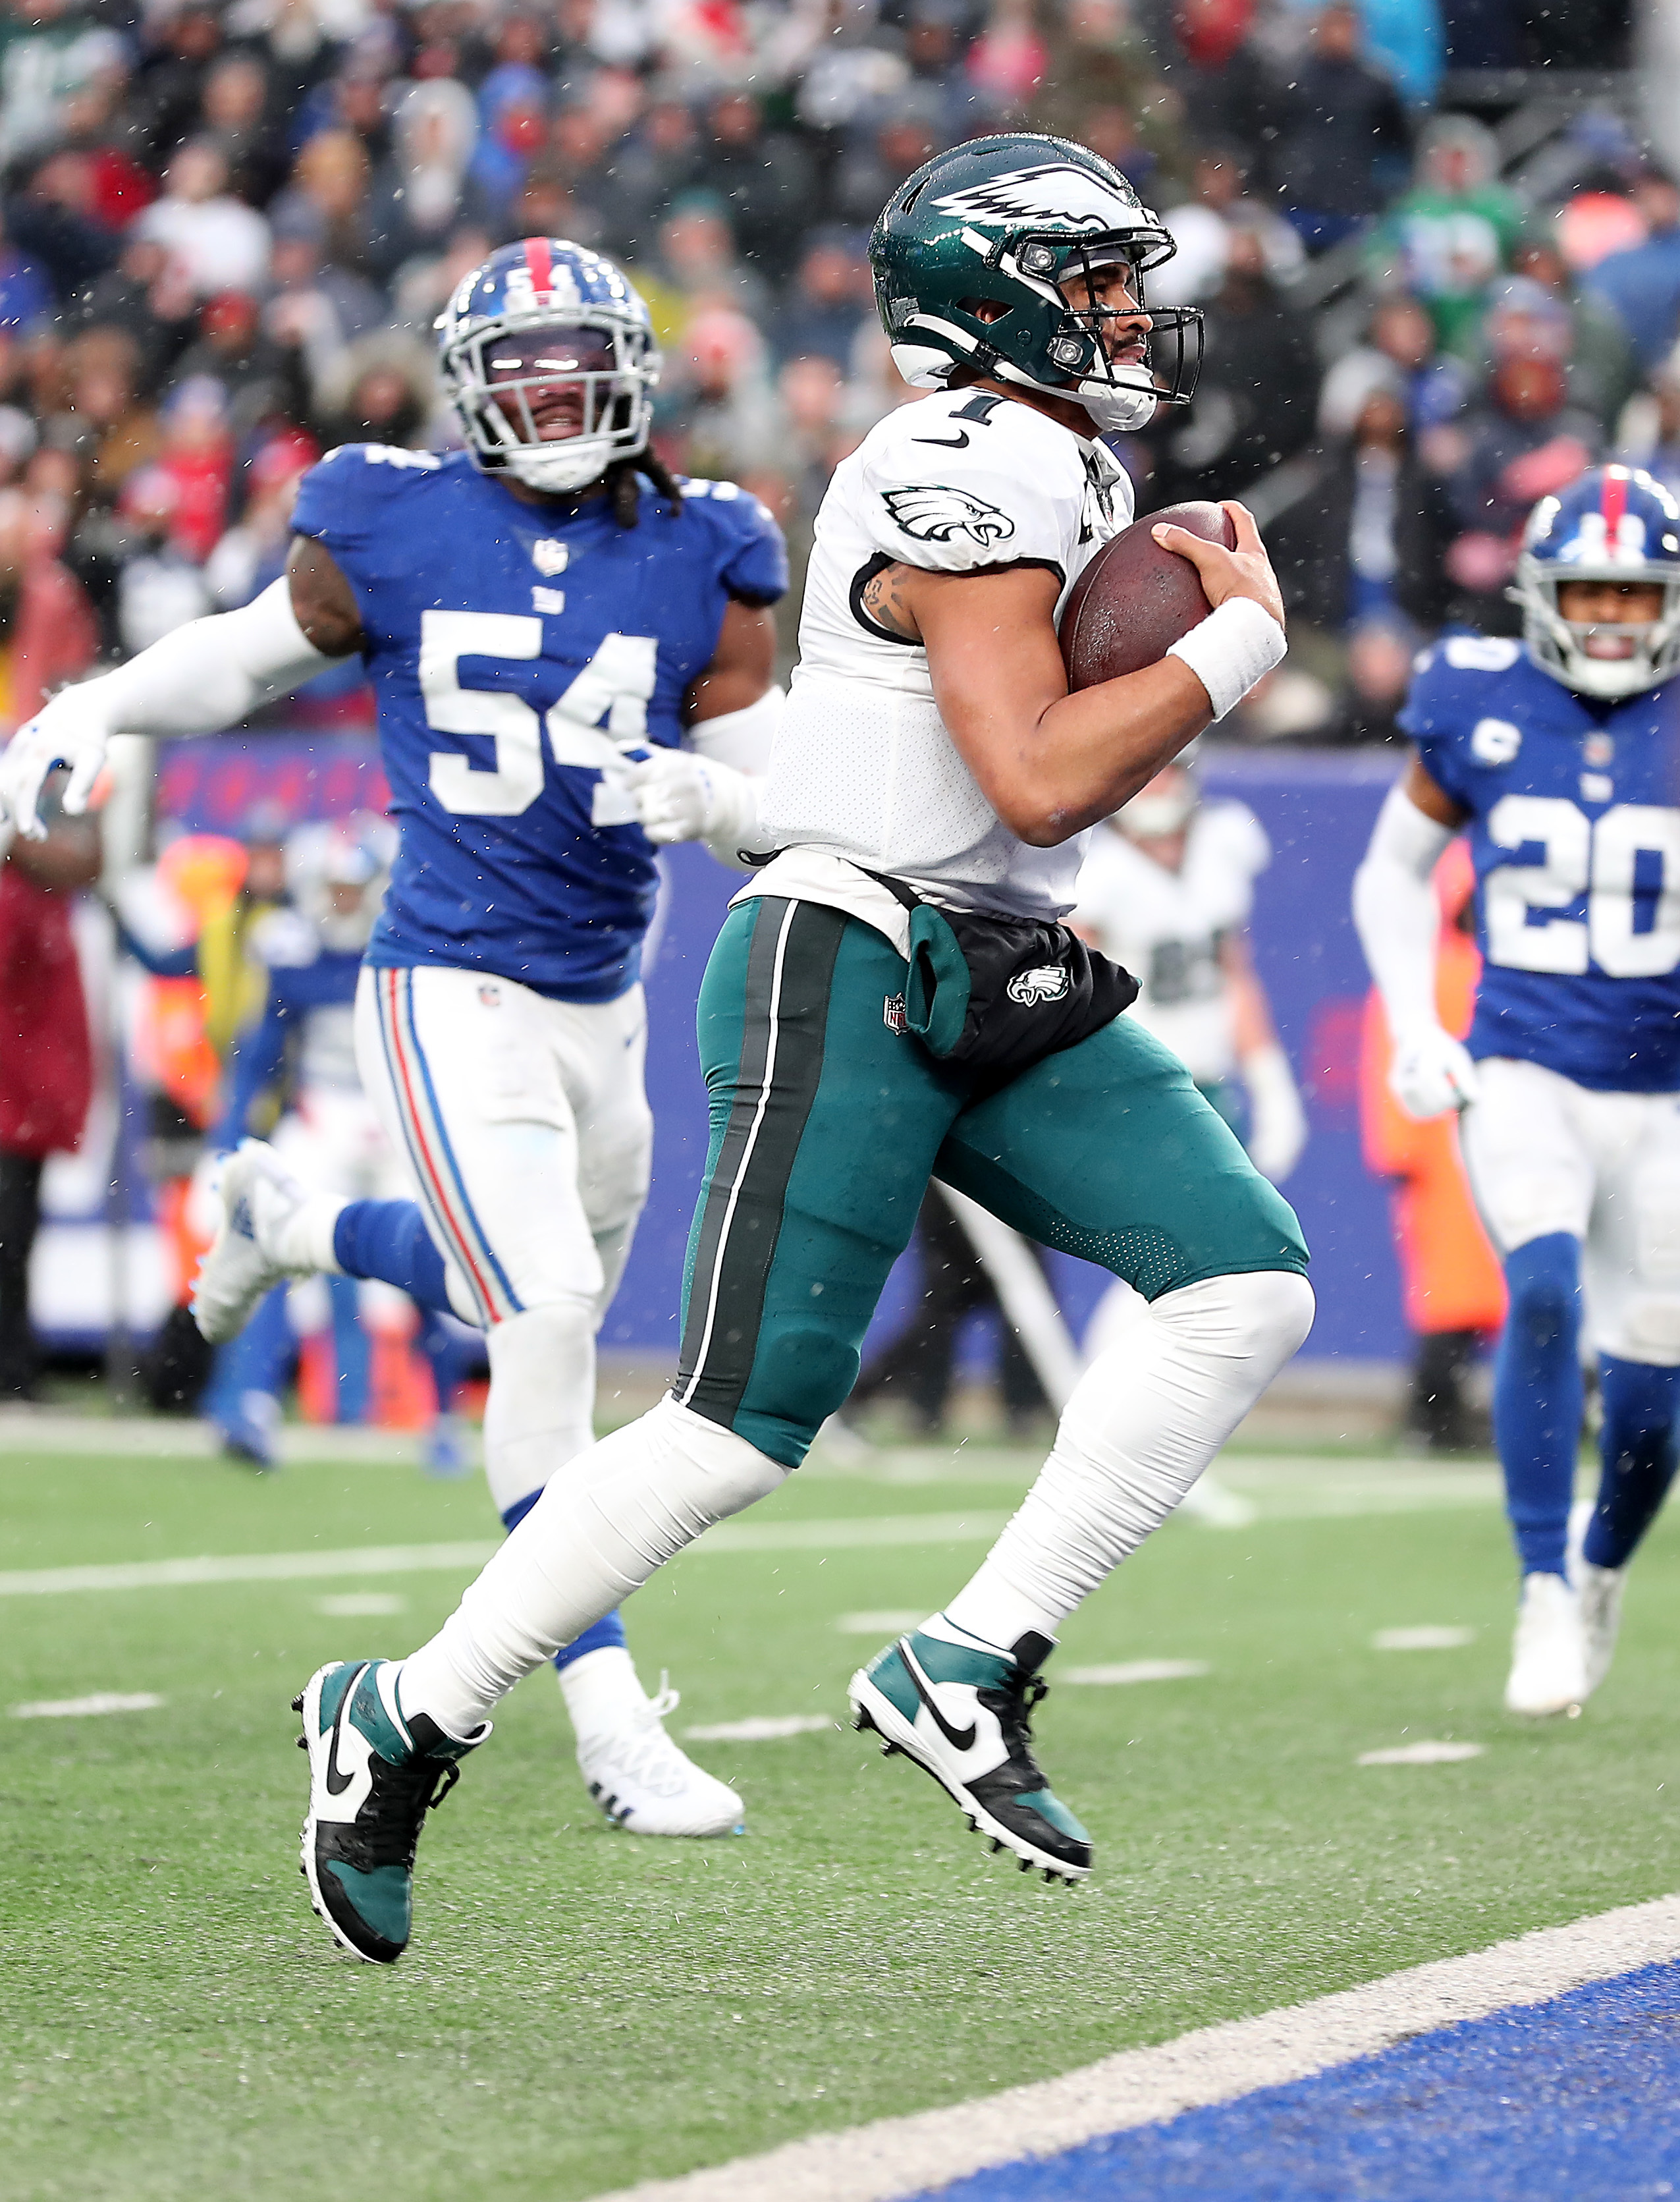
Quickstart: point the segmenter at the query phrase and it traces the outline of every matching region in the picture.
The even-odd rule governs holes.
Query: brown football
[[[1195,568],[1187,559],[1157,545],[1151,532],[1154,526],[1169,521],[1207,539],[1235,547],[1235,525],[1217,503],[1196,501],[1170,506],[1141,517],[1110,540],[1087,564],[1070,594],[1059,631],[1071,691],[1078,691],[1156,664],[1174,644],[1211,610]]]

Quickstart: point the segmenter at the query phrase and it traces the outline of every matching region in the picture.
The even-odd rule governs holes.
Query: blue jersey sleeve
[[[683,482],[684,502],[702,500],[719,539],[720,577],[730,598],[753,606],[769,606],[786,594],[790,581],[786,546],[778,524],[760,500],[732,483],[692,480]]]
[[[322,543],[350,582],[367,622],[371,599],[412,562],[418,523],[411,524],[402,510],[420,476],[437,471],[440,462],[432,454],[375,444],[338,446],[305,474],[301,481],[291,522],[293,532]]]
[[[1446,636],[1418,657],[1407,698],[1396,722],[1413,739],[1424,769],[1446,794],[1469,811],[1477,810],[1478,793],[1485,793],[1487,773],[1479,771],[1471,743],[1483,717],[1488,691],[1497,675],[1509,670],[1518,648],[1505,639],[1467,634]]]

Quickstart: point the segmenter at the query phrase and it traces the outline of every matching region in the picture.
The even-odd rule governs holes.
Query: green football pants
[[[797,1467],[825,1418],[844,1402],[857,1376],[861,1344],[892,1265],[908,1244],[930,1175],[937,1175],[1033,1239],[1107,1268],[1150,1299],[1208,1277],[1272,1269],[1304,1271],[1308,1257],[1295,1216],[1170,1051],[1124,1016],[991,1092],[973,1071],[943,1063],[888,1021],[908,968],[885,938],[861,921],[817,904],[763,896],[731,910],[709,960],[698,1004],[698,1048],[710,1095],[709,1157],[686,1257],[680,1366],[673,1396],[790,1468]]]

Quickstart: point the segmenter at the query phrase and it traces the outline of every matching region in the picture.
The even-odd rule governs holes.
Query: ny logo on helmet
[[[1015,533],[1013,521],[998,509],[960,490],[946,486],[914,486],[883,492],[883,497],[894,521],[906,535],[920,541],[947,542],[964,533],[985,548]]]
[[[1565,545],[1559,555],[1560,563],[1598,562],[1642,564],[1648,556],[1645,521],[1635,512],[1624,510],[1617,521],[1614,540],[1611,539],[1607,518],[1602,511],[1587,510],[1580,515],[1576,539]]]
[[[984,222],[995,227],[1024,227],[1073,233],[1128,227],[1142,209],[1131,190],[1107,184],[1084,167],[1059,162],[1014,170],[937,197],[931,203],[941,211],[957,219]]]
[[[1072,981],[1066,968],[1055,964],[1024,969],[1009,980],[1006,991],[1010,999],[1023,1006],[1036,1006],[1060,1000],[1068,993]]]

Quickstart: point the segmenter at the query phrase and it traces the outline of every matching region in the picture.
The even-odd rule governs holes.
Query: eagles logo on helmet
[[[1642,470],[1612,465],[1590,470],[1560,494],[1546,498],[1535,507],[1525,526],[1511,597],[1523,609],[1525,645],[1536,663],[1571,691],[1597,698],[1615,699],[1644,692],[1671,678],[1680,667],[1680,505],[1654,478]],[[1648,623],[1612,628],[1567,620],[1560,608],[1560,590],[1571,582],[1652,585],[1663,590],[1661,614]],[[1607,635],[1628,644],[1624,655],[1601,654]]]
[[[875,228],[870,247],[878,309],[899,372],[915,387],[941,387],[964,368],[1079,403],[1101,433],[1142,429],[1161,404],[1190,402],[1201,356],[1202,316],[1195,308],[1147,309],[1143,277],[1176,252],[1174,239],[1119,170],[1085,148],[1058,138],[1024,133],[976,140],[935,156],[895,191]],[[1119,260],[1129,264],[1136,312],[1148,314],[1148,348],[1140,358],[1111,358],[1105,328],[1131,311],[1100,301],[1094,276]],[[1156,350],[1164,338],[1175,340],[1171,374],[1161,374]]]

